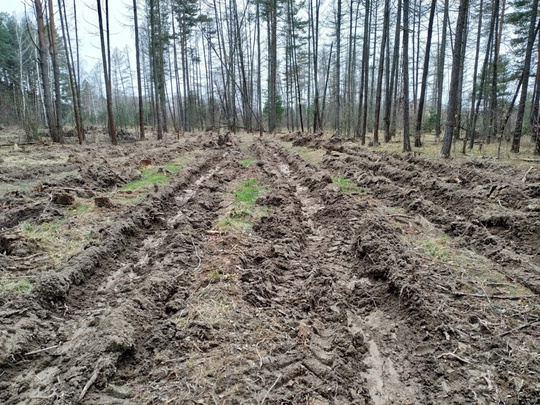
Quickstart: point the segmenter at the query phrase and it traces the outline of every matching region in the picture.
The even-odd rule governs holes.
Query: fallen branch
[[[523,158],[519,160],[522,160],[520,161],[531,162],[540,162],[540,159],[527,158]]]
[[[99,374],[100,369],[95,369],[93,374],[92,375],[89,380],[84,387],[79,397],[79,401],[82,401],[87,392],[94,383],[96,380]]]
[[[442,358],[443,357],[451,357],[456,359],[463,363],[467,364],[471,364],[472,363],[468,360],[461,357],[457,355],[453,352],[447,352],[449,353],[444,353],[436,357],[438,359]]]
[[[269,389],[268,390],[261,401],[260,404],[263,405],[267,397],[271,391],[275,386],[277,384],[281,377],[281,374],[280,374]]]
[[[38,220],[40,220],[43,216],[49,207],[50,205],[53,200],[53,195],[51,194],[49,194],[49,198],[47,203],[44,209],[40,215],[39,214]]]
[[[25,356],[28,356],[36,354],[53,349],[57,348],[60,345],[53,345],[48,347],[36,350],[26,353]]]
[[[521,181],[525,183],[527,180],[527,175],[532,171],[534,167],[532,165],[525,174],[521,180]]]
[[[513,333],[526,328],[533,326],[538,323],[540,322],[540,318],[534,321],[523,324],[517,327],[502,333],[498,335],[498,337],[502,337]]]
[[[201,256],[200,255],[197,247],[194,242],[193,238],[191,236],[191,241],[195,251],[196,256],[198,260],[198,264],[196,268],[195,267],[194,272],[196,272],[201,268],[202,260]]]
[[[455,291],[451,293],[456,296],[467,296],[474,297],[491,299],[510,300],[529,299],[533,299],[538,297],[538,295],[516,295],[512,296],[500,295],[496,295],[478,294],[462,292],[458,291]]]

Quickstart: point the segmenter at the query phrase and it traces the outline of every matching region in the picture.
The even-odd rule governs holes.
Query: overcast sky
[[[81,51],[81,56],[86,62],[86,68],[90,69],[101,56],[100,43],[97,26],[98,26],[97,15],[95,8],[96,0],[76,0],[77,10],[77,17],[79,25],[79,32]],[[109,4],[111,19],[111,48],[117,47],[123,50],[126,45],[132,47],[133,40],[132,28],[126,24],[132,24],[131,18],[131,11],[126,4],[126,0],[110,0]],[[35,19],[34,15],[33,1],[29,0],[0,0],[0,11],[13,15],[24,17],[25,9],[30,18]],[[66,4],[68,11],[68,20],[72,9],[73,0],[66,0]],[[57,22],[58,30],[61,30],[59,21]],[[57,1],[53,1],[55,8],[57,5]],[[70,36],[74,41],[74,35]]]

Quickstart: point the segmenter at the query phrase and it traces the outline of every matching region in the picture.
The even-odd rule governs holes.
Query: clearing
[[[33,145],[0,147],[0,404],[451,404],[535,404],[540,396],[540,170],[536,162],[518,165],[477,158],[458,161],[443,161],[364,148],[349,142],[312,136],[255,137],[234,135],[228,144],[219,147],[216,135],[204,134],[174,140],[124,143],[118,146]]]

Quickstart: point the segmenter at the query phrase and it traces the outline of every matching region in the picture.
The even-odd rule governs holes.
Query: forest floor
[[[216,135],[206,134],[161,142],[151,141],[104,145],[36,145],[0,147],[0,404],[431,404],[535,404],[540,398],[540,170],[538,163],[515,165],[488,159],[441,160],[364,148],[350,142],[305,135],[269,137],[232,136],[232,142],[219,147]]]

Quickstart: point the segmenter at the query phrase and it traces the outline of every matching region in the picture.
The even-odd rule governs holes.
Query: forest
[[[442,142],[441,156],[448,157],[452,140],[464,154],[477,143],[509,142],[512,152],[519,152],[523,137],[540,154],[539,130],[540,77],[538,0],[407,0],[391,1],[371,0],[353,1],[298,0],[228,1],[164,0],[133,1],[125,4],[126,30],[133,32],[131,44],[116,44],[109,34],[111,22],[108,0],[92,2],[29,1],[25,16],[0,15],[0,124],[22,126],[29,141],[48,131],[54,142],[63,142],[63,133],[75,134],[82,143],[86,126],[106,126],[114,144],[117,129],[137,128],[137,136],[144,139],[144,126],[152,127],[160,140],[164,133],[181,133],[220,128],[265,133],[280,131],[323,132],[373,145],[401,139],[404,152],[421,146],[427,134]],[[77,12],[82,7],[90,7],[95,15],[95,35],[101,35],[102,58],[91,65],[79,56],[83,37]]]

